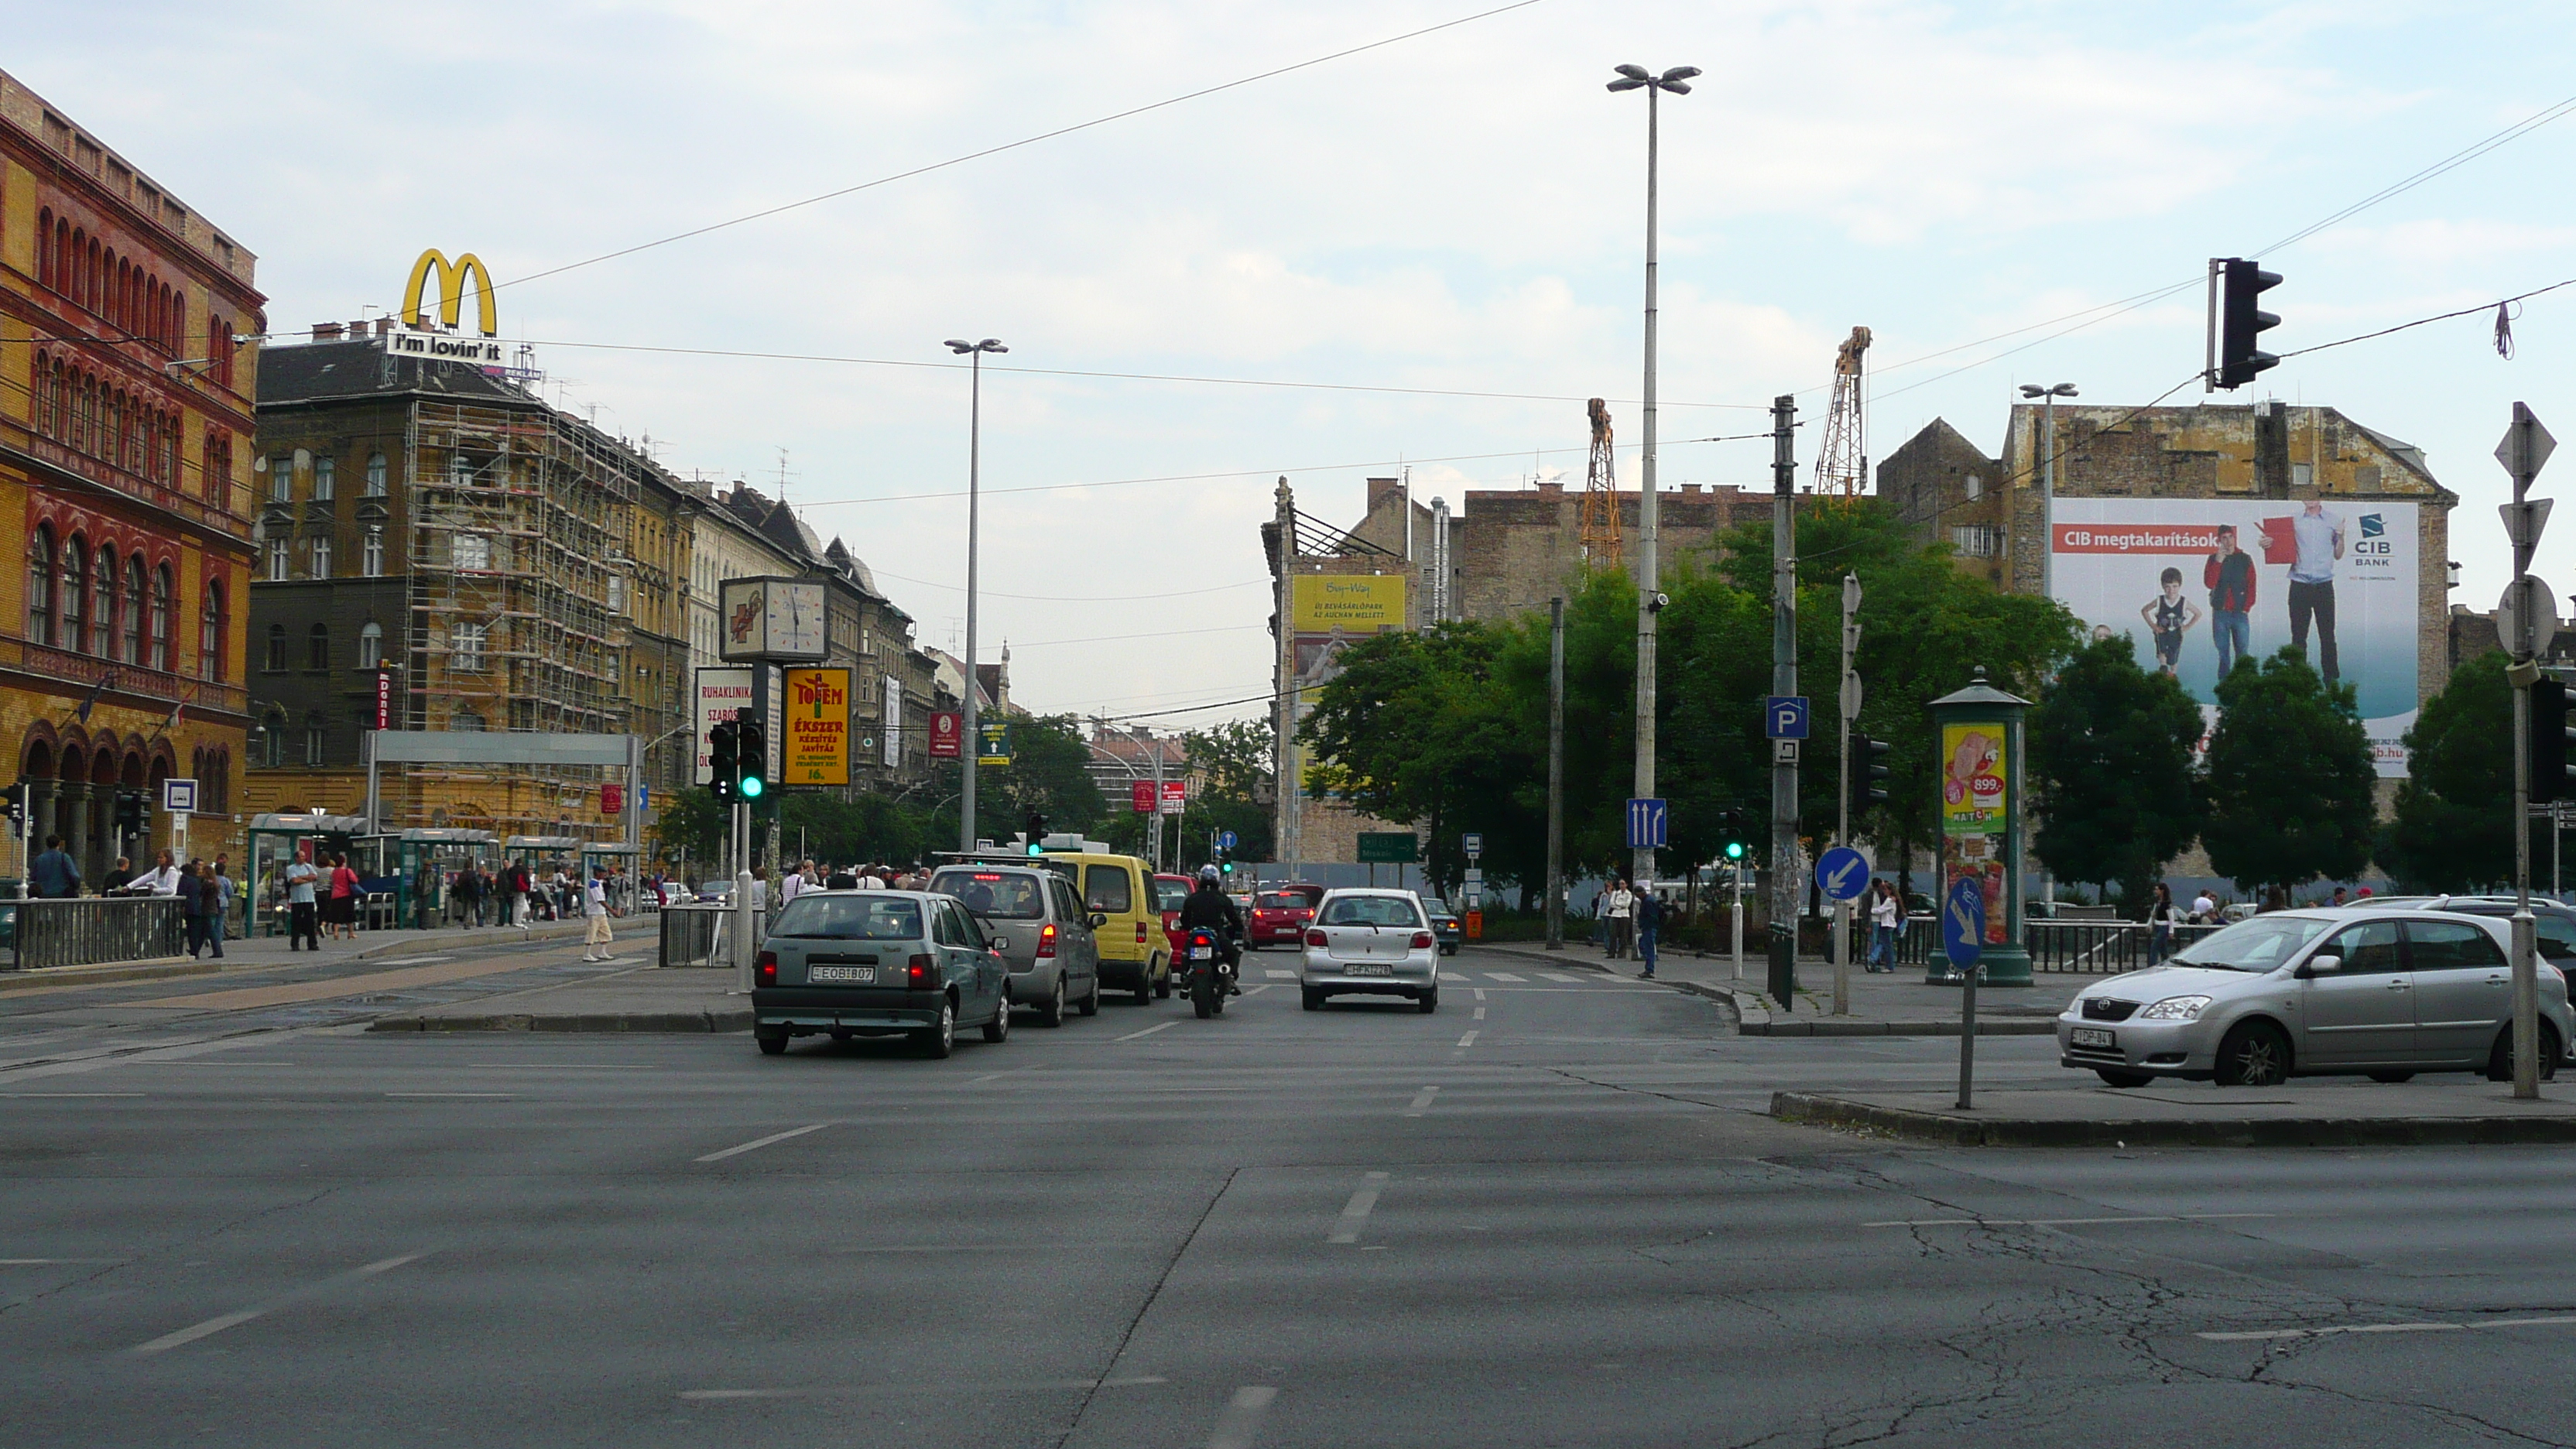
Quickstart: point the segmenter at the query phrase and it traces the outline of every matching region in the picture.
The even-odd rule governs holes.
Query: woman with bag
[[[326,921],[334,938],[356,941],[356,907],[359,890],[359,876],[349,865],[345,854],[333,856],[333,864],[328,879],[329,894]]]

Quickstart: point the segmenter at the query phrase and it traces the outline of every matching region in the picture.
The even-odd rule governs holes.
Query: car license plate
[[[817,984],[873,984],[876,979],[876,968],[871,966],[813,966],[808,969],[808,981]]]
[[[2110,1049],[2116,1046],[2115,1033],[2109,1030],[2094,1028],[2074,1028],[2071,1032],[2071,1041],[2074,1046]]]
[[[1389,976],[1393,973],[1391,966],[1381,963],[1353,963],[1346,968],[1348,974],[1356,976]]]

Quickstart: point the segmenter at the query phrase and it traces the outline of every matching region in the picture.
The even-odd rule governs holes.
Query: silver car
[[[1301,985],[1304,1009],[1317,1011],[1334,994],[1391,994],[1413,999],[1424,1014],[1436,1011],[1438,1002],[1437,942],[1420,902],[1412,892],[1388,889],[1335,889],[1324,895],[1306,929]]]
[[[1034,1009],[1042,1026],[1061,1027],[1069,1006],[1085,1016],[1097,1015],[1101,1003],[1095,928],[1105,917],[1085,913],[1064,876],[1038,867],[970,864],[942,867],[930,878],[928,890],[959,899],[975,917],[990,944],[1001,953],[1008,967],[1007,995],[1013,1006]]]
[[[2345,911],[2322,909],[2261,914],[2195,941],[2157,967],[2104,980],[2082,990],[2057,1021],[2062,1065],[2094,1071],[2115,1088],[2141,1086],[2165,1076],[2251,1086],[2275,1085],[2292,1075],[2351,1073],[2386,1082],[2405,1081],[2419,1071],[2482,1071],[2501,1080],[2511,1076],[2509,924],[2501,919],[2430,910]],[[2541,1072],[2551,1076],[2575,1036],[2564,975],[2543,960],[2539,965]]]

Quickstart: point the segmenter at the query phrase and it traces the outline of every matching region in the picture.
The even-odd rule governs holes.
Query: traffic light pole
[[[1773,741],[1773,784],[1768,943],[1768,993],[1786,1010],[1792,1003],[1796,986],[1797,921],[1800,891],[1797,832],[1799,817],[1797,741]],[[1772,694],[1786,698],[1797,695],[1797,659],[1794,537],[1794,395],[1776,396],[1772,408],[1774,445],[1773,574],[1774,585]]]
[[[1839,722],[1836,845],[1850,846],[1852,765],[1851,756],[1852,723],[1858,707],[1854,662],[1859,630],[1857,616],[1862,590],[1856,575],[1846,574],[1842,586],[1841,666],[1836,714]],[[1833,902],[1834,1016],[1849,1016],[1849,979],[1852,903],[1838,899]]]
[[[1562,871],[1564,678],[1564,599],[1560,596],[1550,599],[1549,747],[1546,861],[1545,950],[1563,950],[1563,926],[1564,884]]]
[[[2513,1097],[2524,1101],[2539,1096],[2539,1051],[2535,920],[2530,905],[2533,712],[2532,688],[2538,681],[2539,611],[2555,604],[2528,571],[2546,509],[2526,512],[2526,493],[2553,444],[2528,406],[2518,401],[2499,456],[2512,477],[2514,503],[2506,512],[2514,550],[2513,638],[2506,643],[2514,659],[2508,676],[2513,687],[2514,773],[2512,819],[2514,823],[2516,908],[2511,920],[2511,961]],[[2563,787],[2563,781],[2547,783],[2552,800]],[[2554,718],[2550,728],[2564,729]]]

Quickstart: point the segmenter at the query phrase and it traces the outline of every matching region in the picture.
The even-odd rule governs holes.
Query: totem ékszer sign
[[[783,705],[784,729],[779,784],[786,786],[844,786],[851,781],[851,670],[845,666],[820,668],[790,668],[783,671]]]

